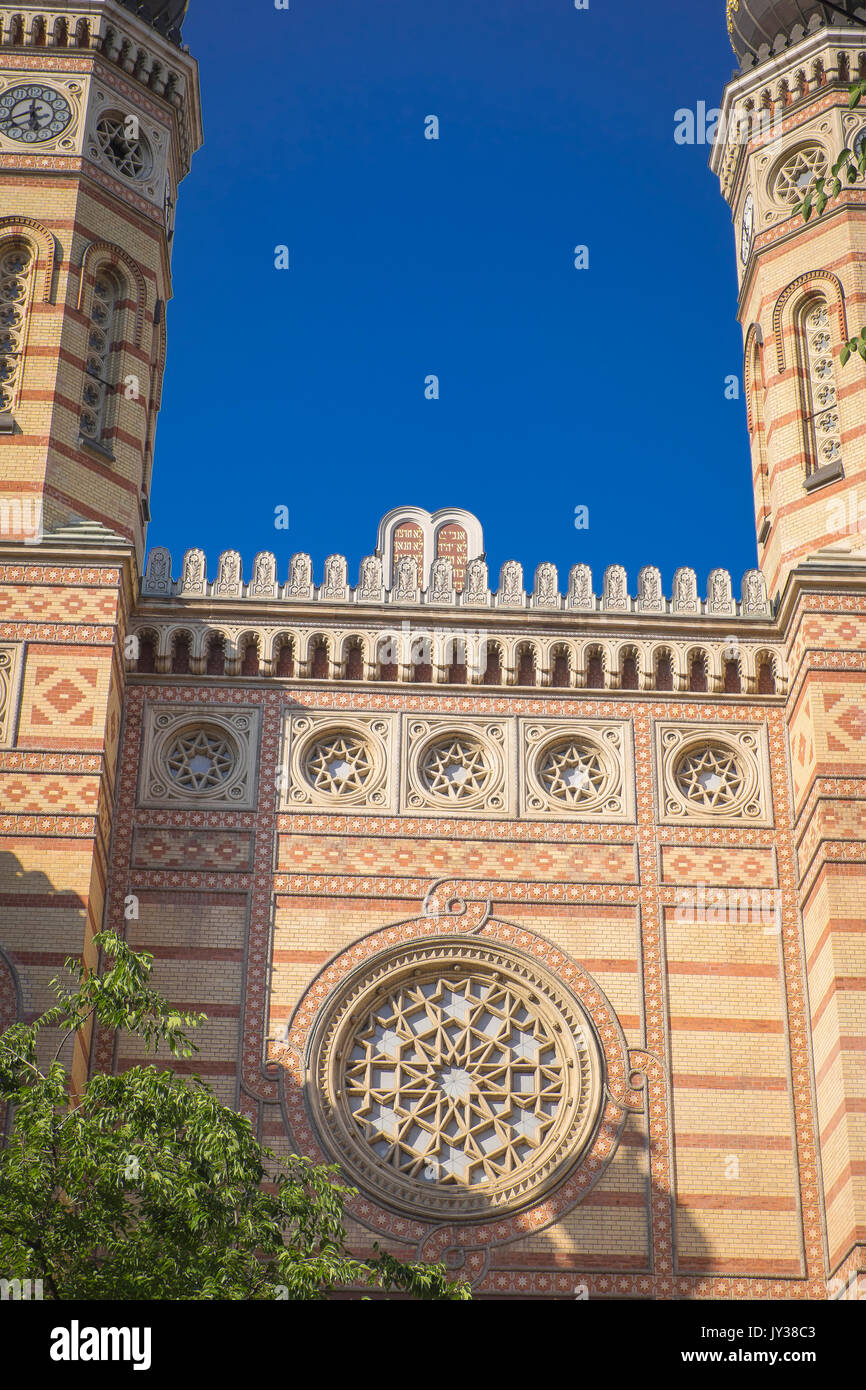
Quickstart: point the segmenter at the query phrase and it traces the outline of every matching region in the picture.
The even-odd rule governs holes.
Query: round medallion
[[[366,740],[353,731],[335,731],[313,741],[306,750],[303,763],[306,780],[315,791],[329,796],[341,798],[363,792],[373,773],[374,761]]]
[[[686,800],[708,811],[727,811],[740,797],[744,784],[744,772],[733,749],[708,743],[690,749],[677,764],[676,775],[678,786]]]
[[[173,786],[184,792],[195,794],[211,792],[222,787],[234,773],[237,761],[237,751],[232,742],[220,728],[196,727],[182,730],[168,746],[165,755],[165,764],[167,775]]]
[[[310,1106],[326,1145],[356,1182],[375,1198],[425,1217],[474,1219],[531,1205],[578,1161],[595,1128],[602,1099],[602,1056],[590,1021],[567,988],[535,963],[496,944],[457,938],[386,951],[343,984],[311,1038],[308,1056]]]
[[[469,736],[456,735],[437,739],[425,749],[420,766],[421,778],[426,790],[435,797],[452,802],[464,801],[480,796],[491,781],[491,768],[481,743]]]
[[[103,158],[118,173],[129,179],[136,181],[146,179],[153,167],[153,159],[149,145],[140,132],[140,124],[137,117],[116,112],[107,112],[99,120],[96,127],[96,134],[99,150]]]
[[[64,131],[72,120],[72,108],[64,95],[54,89],[40,84],[27,84],[10,88],[0,96],[0,133],[10,139],[26,144],[38,143],[53,139]]]

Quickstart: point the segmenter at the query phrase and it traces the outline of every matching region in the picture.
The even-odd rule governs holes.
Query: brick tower
[[[830,1278],[863,1270],[866,1239],[866,1090],[863,1083],[863,1024],[866,995],[866,739],[864,653],[866,646],[866,368],[859,358],[840,364],[841,345],[866,324],[866,193],[861,180],[831,199],[824,213],[805,222],[799,204],[816,179],[826,177],[843,146],[858,151],[866,133],[866,112],[848,105],[849,83],[866,75],[866,7],[848,0],[832,9],[811,0],[728,0],[729,31],[742,68],[724,93],[722,133],[711,159],[734,216],[740,287],[739,314],[744,334],[746,387],[760,562],[786,645],[790,681],[788,712],[800,902],[804,929]]]
[[[67,953],[76,954],[101,923],[124,680],[122,649],[143,553],[155,432],[165,358],[165,306],[171,295],[170,255],[176,190],[201,139],[197,69],[180,42],[184,5],[84,0],[74,6],[0,5],[0,576],[3,619],[0,652],[0,801],[5,851],[0,858],[0,909],[4,922],[3,941],[28,968],[24,1010],[43,1006],[42,988]]]

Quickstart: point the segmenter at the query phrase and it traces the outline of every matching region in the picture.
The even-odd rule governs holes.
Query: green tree
[[[846,182],[849,187],[858,184],[866,175],[866,139],[859,143],[858,151],[843,146],[832,166],[829,176],[815,178],[810,184],[798,209],[806,223],[815,215],[820,217],[832,201],[840,195]],[[843,368],[853,356],[858,355],[866,362],[866,326],[856,336],[845,343],[840,352],[840,361]],[[859,106],[866,94],[866,80],[858,80],[849,87],[849,110]]]
[[[205,1017],[175,1011],[149,984],[153,957],[133,950],[113,932],[96,938],[103,954],[100,971],[88,973],[82,962],[66,961],[67,977],[52,982],[58,1003],[31,1025],[16,1024],[0,1036],[0,1100],[13,1108],[10,1140],[0,1151],[0,1274],[9,1279],[41,1279],[46,1299],[207,1300],[324,1300],[336,1289],[361,1285],[429,1300],[468,1300],[468,1286],[449,1281],[443,1266],[405,1264],[375,1247],[372,1258],[355,1259],[345,1246],[344,1203],[353,1191],[340,1183],[336,1171],[294,1156],[283,1162],[258,1144],[248,1120],[220,1104],[205,1082],[151,1066],[134,1067],[119,1076],[95,1075],[77,1096],[60,1057],[66,1042],[90,1020],[141,1037],[150,1053],[164,1044],[176,1058],[189,1058],[197,1049],[188,1035]],[[61,1030],[61,1043],[48,1066],[39,1064],[37,1043],[48,1028]]]

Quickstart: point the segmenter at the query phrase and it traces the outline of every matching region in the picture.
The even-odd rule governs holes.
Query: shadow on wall
[[[61,973],[67,957],[79,958],[83,948],[86,918],[85,907],[77,890],[60,888],[41,870],[27,870],[12,851],[1,851],[0,856],[0,1031],[18,1020],[29,1022],[57,1002],[49,982]],[[40,1047],[40,1057],[54,1056],[60,1035],[50,1029],[44,1034]],[[70,1038],[59,1055],[66,1066],[71,1065],[73,1042]]]
[[[675,1280],[719,1276],[713,1268],[713,1251],[688,1211],[675,1210],[675,1200],[649,1177],[649,1155],[645,1116],[633,1116],[626,1126],[624,1139],[595,1186],[553,1225],[501,1243],[472,1245],[471,1230],[482,1225],[494,1226],[503,1214],[493,1206],[470,1222],[433,1224],[416,1247],[389,1239],[383,1226],[364,1227],[352,1242],[353,1254],[373,1256],[375,1241],[401,1259],[444,1263],[452,1278],[461,1278],[480,1289],[474,1296],[480,1300],[545,1300],[562,1301],[688,1299],[692,1294],[677,1288]],[[659,1270],[657,1260],[672,1248],[688,1260],[688,1269]],[[626,1149],[630,1157],[626,1172],[617,1168],[617,1159]],[[671,1288],[659,1294],[655,1286],[659,1277],[672,1280]],[[654,1257],[651,1218],[654,1211],[657,1225]],[[310,1117],[309,1087],[304,1087],[305,1110]],[[375,1188],[370,1184],[361,1195],[375,1198]],[[347,1174],[346,1183],[359,1187],[356,1177]],[[384,1298],[366,1291],[364,1297]],[[573,1168],[562,1174],[565,1183]],[[340,1298],[362,1296],[345,1293]]]

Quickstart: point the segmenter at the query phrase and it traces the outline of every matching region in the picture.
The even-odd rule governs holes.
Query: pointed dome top
[[[819,0],[727,0],[727,21],[732,44],[742,66],[749,67],[758,59],[763,46],[773,53],[780,38],[783,45],[794,37],[793,32],[798,25],[805,32],[825,24],[842,24],[846,21],[841,11],[853,18],[866,18],[866,0],[834,0],[835,8]]]
[[[177,44],[181,42],[181,30],[189,0],[118,0],[121,5]]]

